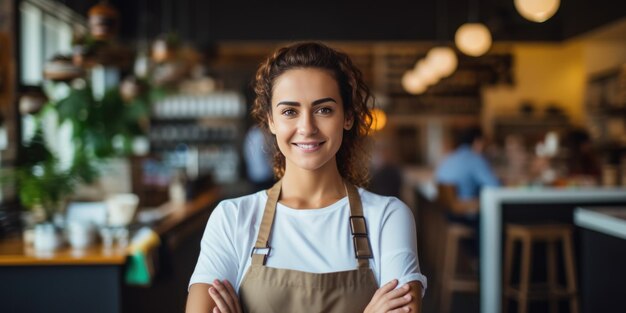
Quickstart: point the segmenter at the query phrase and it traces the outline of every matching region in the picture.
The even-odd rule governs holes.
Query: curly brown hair
[[[372,94],[363,80],[362,73],[352,62],[347,54],[338,51],[318,42],[304,42],[290,45],[279,49],[270,56],[262,63],[257,71],[254,86],[256,96],[252,109],[252,114],[269,139],[268,145],[273,156],[273,170],[277,179],[283,178],[285,170],[285,157],[280,151],[276,140],[269,131],[268,124],[272,111],[271,103],[273,88],[277,78],[290,69],[309,68],[315,68],[329,71],[337,82],[342,99],[345,114],[352,117],[354,121],[353,126],[350,130],[344,130],[344,136],[336,157],[339,172],[342,177],[357,186],[366,186],[369,180],[369,174],[367,170],[370,156],[369,152],[370,142],[368,135],[370,132],[373,118],[367,104],[374,103]]]

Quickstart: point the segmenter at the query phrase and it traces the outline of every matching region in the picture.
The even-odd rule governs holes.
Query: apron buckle
[[[251,258],[254,254],[261,254],[265,255],[266,258],[269,254],[271,250],[271,248],[268,244],[266,247],[253,247],[251,254]]]
[[[353,234],[353,243],[355,254],[357,259],[368,259],[373,258],[373,256],[370,242],[367,234]]]
[[[350,220],[351,232],[353,236],[367,236],[367,232],[366,221],[364,217],[365,216],[350,216]]]
[[[267,243],[266,247],[253,247],[252,251],[251,252],[251,259],[252,257],[254,262],[254,256],[255,254],[259,255],[263,255],[263,260],[262,264],[265,265],[267,261],[268,255],[269,255],[271,251],[271,247]]]

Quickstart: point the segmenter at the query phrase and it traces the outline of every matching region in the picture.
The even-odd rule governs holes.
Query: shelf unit
[[[610,186],[617,185],[620,180],[622,186],[626,186],[626,63],[605,72],[590,76],[587,82],[585,105],[587,112],[587,120],[588,128],[593,139],[595,150],[599,152],[602,162],[602,181],[604,185]]]
[[[612,147],[624,149],[626,146],[626,64],[605,72],[590,76],[587,82],[585,105],[587,113],[587,121],[589,130],[596,143],[603,147]]]
[[[199,96],[179,94],[166,97],[153,105],[150,123],[149,139],[150,143],[150,156],[136,159],[133,188],[148,205],[154,197],[161,201],[166,198],[169,185],[172,179],[182,170],[190,181],[209,178],[211,182],[218,184],[235,184],[240,180],[241,166],[241,144],[243,139],[246,108],[244,96],[236,92],[222,91]]]

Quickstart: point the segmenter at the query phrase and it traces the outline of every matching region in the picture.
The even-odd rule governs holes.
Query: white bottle
[[[170,202],[176,205],[183,205],[186,201],[186,189],[185,191],[186,178],[183,170],[181,169],[176,172],[169,186],[169,194]]]

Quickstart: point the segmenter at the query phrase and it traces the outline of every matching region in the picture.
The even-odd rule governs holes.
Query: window
[[[43,79],[43,71],[45,62],[55,55],[60,54],[69,55],[72,51],[71,41],[73,29],[76,28],[82,30],[86,29],[84,18],[62,5],[49,0],[25,0],[20,3],[21,31],[20,63],[21,85],[38,85],[42,83]]]

